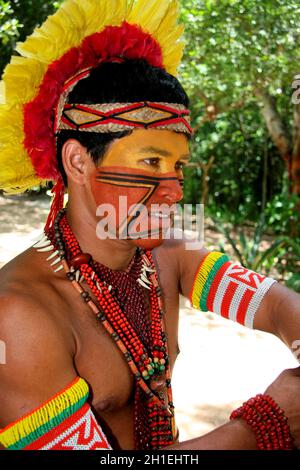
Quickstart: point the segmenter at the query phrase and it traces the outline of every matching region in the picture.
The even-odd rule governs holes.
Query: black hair
[[[122,62],[112,62],[104,63],[93,69],[89,77],[80,81],[71,92],[68,98],[68,103],[75,104],[129,103],[131,102],[148,101],[182,104],[189,108],[189,98],[178,80],[164,70],[150,65],[144,60],[126,60]],[[129,135],[132,131],[127,131],[115,133],[105,133],[85,132],[68,130],[59,132],[57,139],[57,156],[59,169],[66,185],[67,179],[63,166],[61,154],[64,143],[70,139],[77,139],[87,150],[95,163],[99,163],[104,156],[109,145],[115,140]]]

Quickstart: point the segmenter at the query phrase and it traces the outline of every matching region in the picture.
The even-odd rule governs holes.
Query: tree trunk
[[[282,119],[277,109],[275,98],[266,90],[256,90],[255,93],[262,105],[261,112],[264,118],[270,135],[286,165],[288,172],[290,184],[290,192],[300,197],[300,105],[296,103],[294,111],[293,142],[289,137],[289,135],[285,127]],[[298,227],[294,224],[291,225],[291,235],[296,235],[298,232]],[[300,218],[300,198],[297,207],[297,211]]]
[[[207,198],[209,194],[209,182],[210,178],[209,175],[210,171],[213,166],[215,160],[215,156],[211,156],[207,164],[206,164],[202,162],[189,163],[186,167],[193,168],[200,168],[202,172],[202,178],[201,199],[201,204],[206,205]]]
[[[291,167],[292,161],[292,146],[289,137],[288,133],[278,112],[275,98],[266,90],[256,90],[255,93],[262,105],[261,110],[262,115],[265,121],[270,135],[286,165],[291,183],[293,186],[292,177]]]

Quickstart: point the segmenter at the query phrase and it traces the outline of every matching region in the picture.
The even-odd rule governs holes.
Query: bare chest
[[[85,305],[81,303],[77,306],[76,323],[76,330],[78,347],[75,359],[75,364],[79,375],[87,380],[91,387],[92,397],[93,403],[99,411],[103,411],[120,410],[130,402],[132,397],[133,383],[133,375],[123,354],[119,349],[117,345],[98,319]],[[163,294],[164,310],[164,322],[168,340],[168,352],[172,370],[178,354],[178,292],[174,292],[168,284],[167,289],[161,284]]]
[[[133,404],[134,382],[133,375],[124,356],[113,339],[90,309],[82,300],[74,290],[67,294],[72,296],[72,304],[73,328],[76,337],[77,349],[74,364],[78,375],[85,379],[90,386],[90,398],[92,405],[102,424],[107,427],[106,431],[109,436],[118,436],[118,445],[122,448],[130,448],[134,445],[132,441],[133,431]],[[178,319],[179,303],[178,280],[174,272],[160,264],[158,271],[159,280],[164,308],[164,322],[168,340],[168,354],[170,359],[171,369],[173,369],[178,353]]]
[[[91,387],[93,403],[99,411],[119,410],[131,402],[133,386],[133,376],[123,354],[119,349],[117,345],[101,323],[91,311],[81,300],[77,298],[76,305],[76,321],[75,326],[78,346],[75,360],[75,364],[79,375],[87,380]],[[160,283],[164,308],[164,320],[168,341],[168,352],[172,370],[178,353],[178,313],[179,305],[177,284],[163,267],[159,273]]]

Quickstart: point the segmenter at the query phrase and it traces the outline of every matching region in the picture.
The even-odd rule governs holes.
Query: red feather
[[[56,156],[56,140],[54,130],[55,111],[65,83],[69,79],[80,71],[88,67],[95,67],[103,61],[113,58],[122,57],[130,59],[145,59],[150,65],[163,68],[163,57],[160,45],[150,34],[143,32],[141,28],[124,22],[120,27],[108,27],[102,32],[91,35],[84,40],[80,47],[71,49],[60,59],[50,65],[45,75],[38,94],[34,100],[24,106],[24,129],[25,137],[24,144],[32,161],[37,176],[43,179],[58,180],[59,174]]]

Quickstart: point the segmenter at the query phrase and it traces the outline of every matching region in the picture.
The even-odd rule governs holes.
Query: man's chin
[[[152,250],[163,244],[164,240],[163,238],[156,239],[152,239],[150,238],[148,239],[143,239],[131,240],[134,245],[144,250]]]

